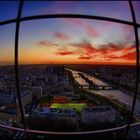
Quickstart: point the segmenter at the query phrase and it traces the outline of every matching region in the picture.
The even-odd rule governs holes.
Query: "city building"
[[[68,73],[63,66],[56,66],[50,65],[52,66],[47,67],[45,78],[45,94],[56,93],[65,92],[63,91],[68,91],[72,88],[69,87],[71,87],[69,83],[68,77]]]
[[[81,112],[81,117],[82,123],[87,124],[94,123],[96,122],[97,124],[97,122],[101,123],[106,122],[114,122],[116,120],[117,114],[116,110],[111,107],[112,106],[103,105],[102,106],[90,107],[89,107],[85,109]]]
[[[37,98],[35,99],[40,99],[43,95],[42,87],[40,86],[33,86],[32,89],[32,93],[33,97]]]
[[[9,92],[11,91],[7,90],[0,90],[0,104],[7,105],[5,104],[10,104],[14,102],[14,95]]]

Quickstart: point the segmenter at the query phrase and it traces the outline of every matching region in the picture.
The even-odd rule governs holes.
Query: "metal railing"
[[[136,103],[136,99],[138,91],[139,73],[139,44],[138,33],[138,29],[140,26],[136,21],[135,13],[134,10],[133,5],[131,0],[128,0],[132,16],[132,22],[113,18],[98,16],[75,14],[55,14],[43,15],[39,15],[31,16],[21,17],[21,14],[23,6],[23,0],[20,0],[20,2],[18,10],[17,18],[4,21],[0,22],[0,26],[12,23],[16,23],[15,40],[15,70],[16,84],[18,101],[21,115],[22,121],[24,128],[24,129],[13,127],[6,126],[4,125],[0,125],[0,128],[4,128],[12,130],[17,130],[22,131],[28,133],[50,134],[55,135],[75,135],[94,134],[108,132],[109,132],[122,129],[126,129],[126,133],[125,133],[124,137],[127,138],[129,130],[131,126],[140,125],[140,121],[139,123],[132,124],[131,125],[134,112],[135,105]],[[79,132],[57,132],[45,131],[31,130],[27,128],[26,122],[24,117],[23,108],[21,102],[21,97],[19,89],[20,89],[19,81],[19,77],[18,70],[19,72],[18,65],[18,43],[19,37],[20,23],[26,21],[41,19],[50,19],[53,18],[73,18],[90,19],[104,21],[113,22],[128,25],[132,26],[134,29],[135,38],[136,44],[135,42],[136,50],[136,79],[134,95],[133,100],[130,117],[129,118],[128,124],[124,125],[123,126],[109,129],[93,131]]]

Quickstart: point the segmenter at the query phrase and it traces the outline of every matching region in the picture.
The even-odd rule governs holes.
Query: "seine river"
[[[132,96],[125,93],[119,90],[94,90],[86,89],[89,91],[93,93],[103,95],[101,96],[106,96],[106,97],[115,99],[121,103],[122,103],[130,107],[131,109],[133,98]],[[66,69],[70,71],[71,71],[75,79],[80,85],[84,86],[88,86],[88,83],[78,75],[78,73],[82,73],[89,79],[93,81],[96,85],[103,86],[107,86],[108,84],[104,82],[99,79],[98,79],[93,76],[91,76],[82,72],[69,69]],[[138,99],[136,100],[135,111],[140,113],[140,100]]]

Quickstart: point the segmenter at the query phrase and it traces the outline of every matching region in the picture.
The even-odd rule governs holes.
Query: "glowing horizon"
[[[19,45],[19,64],[27,64],[31,63],[36,64],[46,64],[53,63],[57,64],[61,63],[68,64],[110,64],[122,64],[135,65],[136,61],[136,49],[134,43],[134,39],[133,28],[127,25],[123,25],[116,23],[112,23],[108,22],[91,20],[79,19],[74,19],[73,18],[67,19],[56,19],[42,20],[34,22],[34,27],[38,31],[33,31],[34,33],[28,31],[32,25],[32,21],[21,25],[21,31]],[[27,39],[31,36],[34,36],[35,40],[31,40]],[[40,26],[45,27],[41,30],[38,30],[40,24]],[[25,36],[27,31],[28,33],[26,38]],[[21,45],[26,43],[26,46]],[[105,28],[106,25],[106,30]]]
[[[85,19],[63,18],[58,18],[54,19],[43,19],[39,20],[22,22],[20,26],[19,41],[19,64],[48,64],[52,63],[57,64],[93,64],[132,65],[136,65],[136,50],[135,43],[134,30],[132,26],[116,23],[105,21],[101,21]],[[23,9],[22,16],[47,13],[66,13],[72,13],[76,12],[86,14],[91,14],[91,13],[99,15],[103,14],[106,16],[115,16],[120,19],[127,18],[125,19],[131,21],[131,17],[130,12],[128,12],[128,3],[124,2],[115,2],[116,4],[115,6],[113,2],[102,2],[100,5],[100,2],[93,2],[95,5],[94,10],[90,9],[92,2],[85,2],[87,9],[84,5],[84,3],[75,2],[60,2],[42,2],[38,2],[34,3],[30,2],[25,2]],[[1,41],[0,50],[0,65],[14,64],[14,46],[15,28],[15,24],[10,24],[0,28],[0,43]],[[74,9],[69,9],[69,4],[74,6],[74,4],[79,5],[78,11],[75,6]],[[119,8],[120,8],[120,11],[113,11]],[[121,12],[122,10],[127,12]]]

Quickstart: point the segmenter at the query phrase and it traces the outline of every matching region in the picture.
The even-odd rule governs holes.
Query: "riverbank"
[[[97,90],[93,91],[95,90],[86,89],[91,92],[95,92],[96,91],[96,93],[101,94],[99,95],[106,96],[110,95],[113,96],[117,101],[118,99],[119,103],[122,103],[130,107],[130,108],[132,107],[133,97],[133,96],[121,91],[117,89],[113,90]],[[140,99],[138,99],[136,100],[135,111],[140,113]],[[78,75],[78,73],[82,73],[87,75],[87,74],[82,72],[73,70],[71,69],[66,69],[70,71],[71,71],[73,75],[77,75],[76,74]],[[98,82],[99,79],[95,77],[93,78],[97,79]]]

